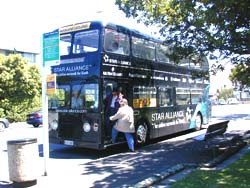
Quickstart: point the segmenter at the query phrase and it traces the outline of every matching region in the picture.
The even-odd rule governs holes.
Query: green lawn
[[[219,171],[209,170],[197,170],[189,174],[187,177],[172,184],[171,183],[171,187],[176,188],[249,188],[250,186],[250,153],[248,152],[242,156],[242,158],[236,161],[235,162],[224,169]]]

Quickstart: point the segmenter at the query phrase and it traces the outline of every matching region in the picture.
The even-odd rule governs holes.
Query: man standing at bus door
[[[125,135],[128,145],[130,151],[132,152],[136,151],[134,149],[134,141],[132,133],[136,132],[135,131],[134,122],[134,114],[133,110],[129,105],[128,107],[128,102],[126,99],[122,99],[119,101],[120,107],[116,114],[110,117],[110,120],[114,121],[117,120],[112,130],[112,143],[114,143],[116,138],[118,134],[118,132],[123,132]]]
[[[115,88],[111,91],[113,92],[104,99],[105,110],[104,108],[105,114],[105,125],[106,125],[105,129],[105,133],[106,137],[110,139],[111,138],[111,134],[112,128],[115,122],[111,122],[109,118],[109,117],[113,115],[118,111],[119,107],[120,107],[119,102],[122,98],[122,94],[119,92],[117,88]]]

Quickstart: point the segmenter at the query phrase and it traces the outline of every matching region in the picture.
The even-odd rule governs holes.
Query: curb
[[[241,142],[236,143],[236,145],[235,146],[231,146],[223,153],[214,159],[208,162],[209,163],[202,164],[198,167],[203,168],[212,168],[221,163],[239,151],[244,147],[245,147],[247,143],[242,140]]]
[[[204,164],[190,163],[178,164],[166,170],[161,173],[154,174],[150,177],[134,185],[133,187],[138,188],[146,188],[154,185],[170,177],[171,176],[176,174],[188,168],[212,168],[221,163],[236,153],[244,147],[246,146],[247,142],[243,141],[243,139],[241,138],[237,140],[236,145],[232,146],[231,146],[223,153],[214,159]]]
[[[186,163],[188,164],[178,164],[166,170],[159,174],[155,174],[148,178],[138,183],[134,186],[132,187],[139,188],[146,188],[162,181],[167,178],[180,172],[186,169],[187,168],[197,168],[198,166],[199,165],[194,163],[192,164]]]

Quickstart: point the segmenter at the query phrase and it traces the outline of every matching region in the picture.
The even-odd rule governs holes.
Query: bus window
[[[104,42],[104,50],[108,52],[117,53],[115,54],[129,55],[129,51],[130,47],[129,39],[128,35],[116,31],[111,29],[105,29]]]
[[[156,47],[156,60],[160,62],[166,63],[170,63],[170,60],[168,56],[167,55],[169,54],[169,50],[168,47],[161,44],[158,44]]]
[[[85,84],[81,85],[74,85],[72,88],[71,108],[72,109],[94,109],[98,108],[98,93],[99,93],[97,84]]]
[[[173,104],[173,95],[172,97],[173,89],[171,88],[159,88],[159,105],[160,107],[165,106],[172,106]]]
[[[189,68],[190,62],[190,60],[186,59],[181,59],[178,65],[181,66]]]
[[[194,57],[190,62],[190,68],[195,69],[209,70],[209,64],[206,58],[204,57]]]
[[[86,84],[85,87],[85,102],[84,107],[88,109],[91,108],[91,109],[95,108],[94,109],[98,108],[99,104],[98,103],[99,99],[98,101],[98,92],[99,94],[98,85],[96,84]]]
[[[191,89],[191,98],[192,104],[197,104],[202,101],[205,101],[204,97],[205,97],[204,93],[202,89]]]
[[[90,31],[84,31],[76,33],[74,38],[73,47],[73,53],[76,54],[92,52],[94,52],[98,50],[99,38],[99,31],[97,30],[92,30]]]
[[[132,52],[133,56],[145,59],[151,60],[155,60],[155,46],[154,42],[143,39],[142,38],[132,37]]]
[[[83,107],[83,97],[84,99],[83,86],[81,85],[74,85],[72,88],[71,106],[71,109],[82,109]]]
[[[147,87],[141,86],[137,86],[133,88],[133,107],[136,108],[152,107],[156,107],[156,88],[154,87]]]
[[[209,64],[206,58],[204,57],[191,57],[191,59],[181,59],[180,63],[178,64],[181,66],[187,67],[193,69],[199,69],[199,70],[201,69],[207,71],[205,70],[209,70]]]
[[[59,42],[60,48],[59,47],[60,52],[60,55],[68,55],[70,54],[71,42],[71,38],[72,38],[70,34],[64,34],[66,35],[61,35],[60,38],[60,44]]]
[[[190,89],[186,88],[176,88],[176,101],[178,105],[185,105],[190,104],[191,100],[190,102]]]
[[[55,109],[63,107],[65,107],[66,103],[64,102],[68,101],[70,88],[69,86],[65,86],[61,88],[57,88],[57,92],[54,94],[48,96],[48,108],[51,109]]]
[[[117,88],[117,82],[113,81],[105,81],[103,85],[103,99],[104,99],[111,94],[113,89],[116,88]]]

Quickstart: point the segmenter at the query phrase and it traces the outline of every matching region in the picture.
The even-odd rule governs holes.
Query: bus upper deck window
[[[60,48],[59,48],[60,50],[60,55],[68,55],[70,54],[71,46],[71,34],[64,34],[66,35],[61,35],[60,38],[60,44],[59,42]]]
[[[161,44],[159,45],[157,45],[156,48],[156,55],[157,61],[165,63],[170,63],[170,60],[168,56],[170,53],[170,51],[168,47]]]
[[[104,44],[104,50],[108,52],[117,53],[115,54],[129,55],[129,51],[130,47],[129,46],[129,39],[128,35],[116,31],[111,29],[105,29]]]
[[[92,52],[94,52],[98,50],[99,42],[99,31],[97,30],[92,30],[88,31],[82,31],[75,34],[73,45],[73,53],[76,54]]]
[[[140,38],[132,36],[132,52],[133,56],[138,57],[143,59],[154,60],[155,60],[155,46],[154,42]]]

